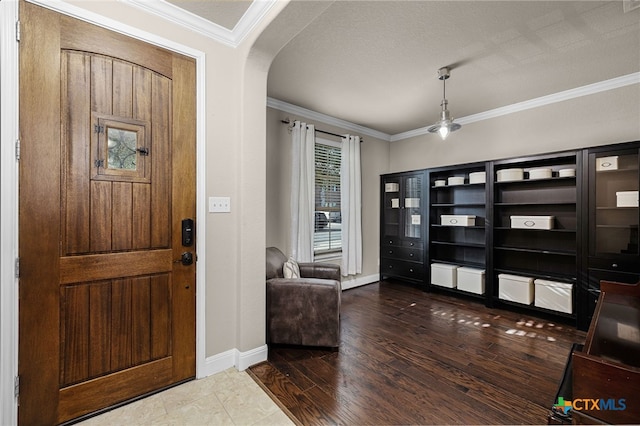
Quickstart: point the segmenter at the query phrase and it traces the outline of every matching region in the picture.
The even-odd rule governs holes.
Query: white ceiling
[[[640,6],[640,0],[581,1],[354,1],[339,0],[334,2],[280,51],[269,70],[268,97],[393,135],[428,126],[438,119],[443,88],[436,71],[445,65],[453,68],[446,90],[451,115],[459,118],[607,80],[640,72]],[[227,28],[234,28],[250,1],[170,0],[174,4]],[[638,91],[640,100],[640,87],[635,84],[628,89]]]

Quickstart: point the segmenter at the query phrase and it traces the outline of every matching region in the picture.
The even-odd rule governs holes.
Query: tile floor
[[[295,425],[278,406],[246,372],[240,372],[232,368],[223,372],[202,379],[189,382],[84,421],[78,424],[83,426],[146,425],[178,425],[182,426],[197,425]]]

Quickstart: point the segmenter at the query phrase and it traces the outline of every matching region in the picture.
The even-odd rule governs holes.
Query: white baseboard
[[[226,370],[230,368],[234,367],[239,371],[243,371],[249,367],[256,364],[267,360],[268,354],[268,349],[267,344],[263,346],[244,352],[234,349],[229,350],[212,356],[205,359],[203,371],[198,371],[198,378],[206,377]]]
[[[342,291],[346,290],[364,285],[373,283],[379,281],[380,277],[379,274],[375,274],[366,276],[358,276],[354,279],[346,280],[343,279],[342,283]]]

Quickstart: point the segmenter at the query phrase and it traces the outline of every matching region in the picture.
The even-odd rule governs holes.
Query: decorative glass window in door
[[[148,123],[143,121],[105,115],[93,114],[93,121],[94,125],[92,131],[92,157],[93,179],[108,180],[142,182],[149,182],[150,174],[150,140],[148,128]]]

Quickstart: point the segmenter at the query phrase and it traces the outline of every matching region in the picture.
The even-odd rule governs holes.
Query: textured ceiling
[[[428,126],[438,119],[443,88],[436,71],[445,65],[452,68],[451,77],[447,82],[447,96],[452,117],[463,117],[622,76],[640,72],[640,7],[624,12],[629,7],[640,6],[640,0],[586,1],[357,1],[337,0],[310,23],[280,51],[270,68],[268,86],[269,97],[393,135]],[[231,29],[249,6],[249,1],[169,0],[174,4]],[[627,89],[637,91],[640,104],[640,90],[637,84]],[[293,0],[298,6],[314,0]]]
[[[449,109],[454,117],[461,117],[640,71],[640,8],[624,14],[622,1],[597,2],[592,1],[337,1],[286,46],[275,59],[269,73],[268,96],[390,134],[396,134],[430,125],[438,119],[442,94],[442,82],[437,79],[437,70],[443,66],[452,66],[451,78],[447,82]]]

